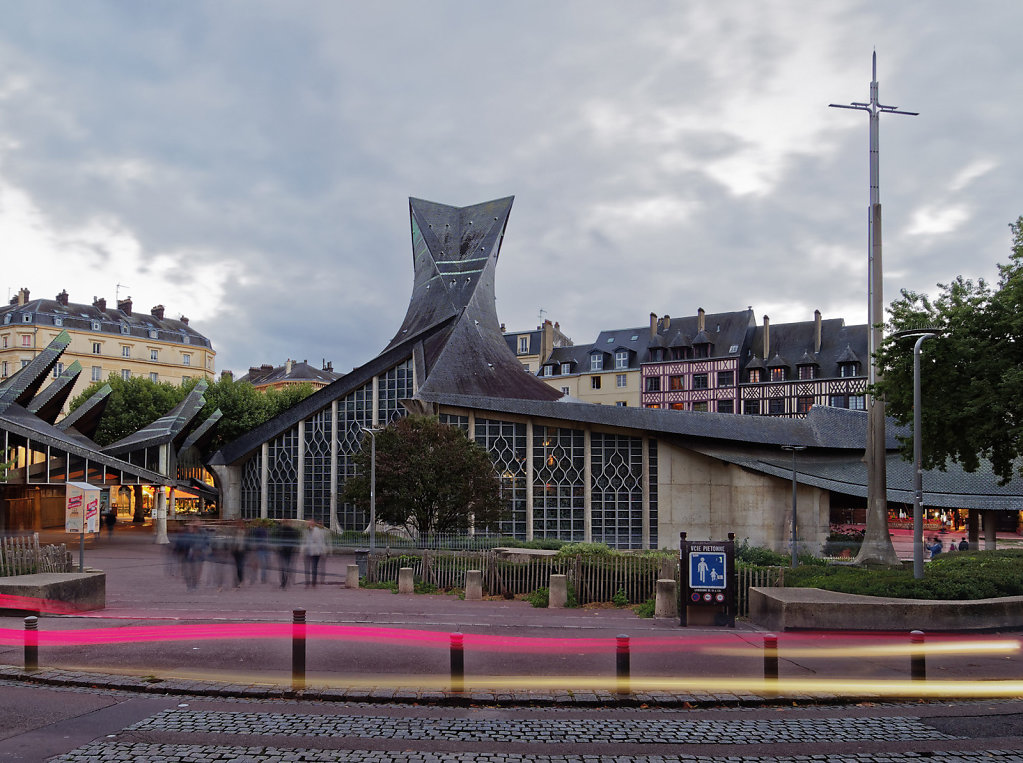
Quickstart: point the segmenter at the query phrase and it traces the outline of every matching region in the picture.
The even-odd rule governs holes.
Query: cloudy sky
[[[408,196],[461,206],[510,195],[516,196],[498,270],[498,314],[511,330],[537,326],[542,311],[579,343],[592,342],[599,330],[646,324],[648,313],[679,315],[753,308],[777,321],[810,319],[814,309],[854,324],[866,321],[867,115],[827,105],[869,100],[871,52],[877,50],[881,101],[922,115],[881,117],[881,161],[886,303],[905,288],[928,292],[958,274],[991,279],[1009,254],[1009,223],[1023,213],[1023,60],[1017,50],[1023,3],[1006,1],[652,2],[644,0],[347,2],[328,0],[172,2],[0,2],[0,269],[8,296],[24,285],[37,298],[67,289],[73,301],[132,296],[137,310],[161,303],[213,339],[219,370],[294,359],[331,360],[339,371],[365,362],[383,348],[402,321],[412,281]]]

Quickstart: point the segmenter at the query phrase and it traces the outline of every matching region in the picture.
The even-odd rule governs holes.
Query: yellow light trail
[[[868,646],[815,647],[791,647],[781,646],[776,649],[764,648],[754,645],[743,648],[735,647],[705,648],[702,652],[722,656],[735,656],[754,657],[762,655],[785,657],[875,657],[925,655],[985,654],[1019,652],[1022,644],[1019,640],[988,640],[986,641],[955,641],[872,645]]]

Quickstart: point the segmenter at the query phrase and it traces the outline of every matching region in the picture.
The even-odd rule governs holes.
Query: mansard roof
[[[866,356],[867,350],[867,326],[863,324],[847,326],[843,318],[822,319],[820,329],[821,343],[820,350],[816,350],[816,324],[814,320],[789,323],[774,323],[770,324],[769,361],[777,354],[782,358],[802,358],[797,364],[817,364],[823,377],[839,377],[839,363],[858,361],[852,348]],[[751,345],[752,357],[764,361],[764,326],[758,325]],[[759,367],[752,360],[744,365],[746,369]],[[853,353],[851,357],[846,353]]]

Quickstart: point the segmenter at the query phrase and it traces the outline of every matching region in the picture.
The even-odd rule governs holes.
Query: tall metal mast
[[[883,293],[881,210],[879,191],[879,119],[881,112],[917,116],[917,112],[906,111],[879,103],[875,50],[872,60],[872,77],[869,103],[854,102],[849,105],[828,104],[832,107],[865,111],[869,114],[869,179],[870,185],[868,217],[868,349],[870,355],[868,369],[868,384],[872,385],[879,379],[874,355],[883,340],[882,328],[884,316]],[[887,527],[885,425],[884,402],[868,395],[866,400],[868,413],[866,459],[868,475],[867,520],[865,538],[856,562],[867,563],[897,564],[898,560],[891,542]]]

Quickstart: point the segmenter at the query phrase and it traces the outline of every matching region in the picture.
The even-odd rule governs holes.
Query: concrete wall
[[[216,465],[208,468],[214,476],[216,485],[220,493],[220,519],[236,519],[241,517],[241,468],[237,466]]]
[[[1019,628],[1023,625],[1023,596],[964,601],[920,600],[864,596],[804,588],[750,588],[750,620],[758,625],[774,631],[806,629],[840,630],[947,631]]]
[[[662,440],[659,447],[658,502],[658,532],[661,546],[674,546],[681,530],[687,532],[689,539],[724,539],[728,532],[734,532],[738,542],[748,539],[751,545],[762,546],[781,552],[788,552],[791,527],[792,481],[751,472],[686,449],[673,446]],[[797,533],[801,550],[818,552],[826,538],[829,527],[829,494],[817,488],[800,485],[797,492]]]

